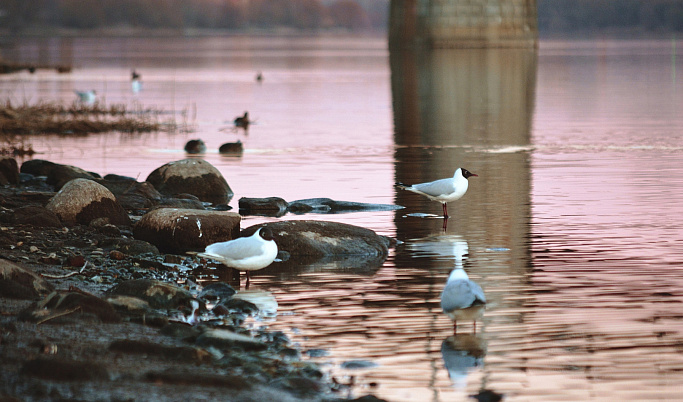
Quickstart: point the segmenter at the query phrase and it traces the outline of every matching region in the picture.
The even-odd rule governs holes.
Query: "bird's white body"
[[[466,272],[461,268],[456,268],[450,274],[445,287],[441,295],[441,306],[445,314],[453,321],[462,320],[470,320],[474,321],[482,317],[485,309],[486,299],[482,288],[475,282],[470,280]]]
[[[84,103],[89,104],[94,103],[96,99],[96,92],[95,90],[92,90],[88,91],[74,91],[79,98],[80,101]]]
[[[404,189],[425,196],[434,201],[445,203],[454,201],[460,199],[467,192],[469,181],[463,176],[461,168],[458,168],[455,172],[453,177],[451,178],[440,179],[435,181],[417,184],[410,186],[405,186]]]
[[[272,263],[278,254],[278,248],[274,240],[265,240],[261,235],[262,227],[251,236],[239,238],[224,242],[215,243],[207,246],[204,252],[197,255],[201,257],[218,261],[234,269],[247,271],[258,270],[266,267]]]

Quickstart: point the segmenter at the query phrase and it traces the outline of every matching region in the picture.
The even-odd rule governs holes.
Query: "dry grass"
[[[85,135],[93,133],[112,132],[116,131],[130,133],[190,131],[185,123],[179,125],[176,121],[173,114],[169,114],[157,109],[137,107],[131,108],[121,104],[104,105],[98,102],[90,105],[76,102],[69,105],[43,102],[33,105],[26,104],[14,105],[9,101],[5,101],[0,107],[0,154],[25,155],[33,152],[27,138],[29,135],[45,134],[72,135]],[[161,118],[166,116],[165,121]]]

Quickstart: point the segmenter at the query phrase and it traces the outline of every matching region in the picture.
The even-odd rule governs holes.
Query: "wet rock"
[[[364,211],[386,211],[402,209],[402,206],[387,204],[382,204],[364,203],[345,201],[338,201],[327,198],[312,198],[308,199],[297,200],[289,203],[288,208],[289,212],[296,213],[316,212],[319,213],[342,213]]]
[[[189,386],[214,387],[227,388],[235,390],[245,390],[251,388],[247,380],[242,377],[230,375],[199,373],[191,371],[180,371],[169,370],[162,372],[148,372],[145,376],[147,380],[156,384],[170,384],[174,386],[182,385]]]
[[[134,237],[139,240],[144,240],[154,245],[163,252],[181,254],[190,251],[203,251],[207,245],[236,238],[239,234],[240,215],[232,212],[214,211],[205,211],[169,208],[163,208],[147,212],[133,228]]]
[[[264,350],[268,347],[266,344],[249,336],[222,329],[209,329],[203,333],[197,338],[196,343],[199,346],[205,347],[212,346],[221,349],[230,349],[237,347],[246,350]]]
[[[44,295],[50,294],[55,289],[51,284],[29,270],[4,259],[0,259],[0,296],[15,299],[37,299]]]
[[[201,331],[195,327],[182,323],[169,323],[169,324],[160,329],[159,332],[160,334],[178,339],[194,342],[201,333]]]
[[[241,197],[238,204],[241,213],[247,214],[254,213],[271,213],[277,215],[282,215],[287,211],[288,203],[283,199],[278,197],[258,198],[253,198]]]
[[[196,299],[187,291],[177,286],[162,282],[150,279],[135,279],[123,282],[108,290],[107,294],[111,296],[118,295],[130,296],[138,298],[147,302],[152,308],[165,309],[177,309],[181,307],[192,308],[192,302],[199,302],[201,311],[206,311],[204,304]]]
[[[242,143],[239,139],[237,142],[223,143],[219,148],[219,153],[224,154],[241,154],[243,151],[243,145]]]
[[[194,139],[188,141],[185,146],[184,149],[188,154],[196,154],[205,153],[207,148],[206,147],[205,143],[200,139]]]
[[[21,173],[27,173],[32,174],[35,176],[47,176],[46,183],[53,186],[57,190],[61,189],[65,184],[74,179],[80,178],[92,180],[98,178],[98,175],[74,166],[58,164],[43,160],[31,160],[23,163],[21,167]]]
[[[0,185],[15,185],[19,183],[19,169],[17,164],[16,159],[9,157],[0,157]]]
[[[222,302],[218,305],[226,308],[230,312],[238,312],[247,315],[251,315],[260,311],[257,305],[247,300],[230,298],[230,299]]]
[[[21,374],[26,376],[35,377],[47,380],[56,381],[102,381],[109,380],[109,374],[104,364],[95,362],[71,360],[67,359],[40,357],[39,358],[25,362],[21,369]]]
[[[383,399],[381,399],[373,395],[369,394],[352,400],[347,401],[350,402],[388,402],[387,400]]]
[[[20,169],[20,173],[30,174],[34,176],[43,176],[47,177],[49,173],[57,164],[46,160],[38,159],[34,159],[23,162]]]
[[[153,185],[147,182],[138,182],[134,179],[123,176],[108,175],[104,178],[95,180],[100,184],[106,187],[116,197],[119,202],[125,209],[130,210],[145,209],[150,208],[160,203],[163,197],[161,193],[155,189]]]
[[[113,306],[116,310],[125,314],[137,314],[146,313],[152,310],[148,302],[137,297],[122,295],[112,295],[104,299],[108,302]]]
[[[171,208],[186,209],[204,210],[206,209],[204,205],[201,201],[192,199],[174,198],[163,198],[158,204],[159,207]]]
[[[322,385],[316,380],[300,376],[288,376],[290,377],[279,378],[271,382],[270,385],[284,389],[296,396],[304,398],[308,397],[312,397],[323,390]]]
[[[160,193],[170,196],[180,193],[189,193],[197,196],[200,200],[210,202],[215,204],[228,203],[234,194],[226,181],[220,172],[213,166],[209,163],[201,159],[185,159],[166,164],[156,169],[148,176],[146,181],[152,184]]]
[[[58,216],[52,211],[44,207],[40,206],[29,205],[24,207],[19,208],[14,211],[14,219],[13,223],[19,225],[27,225],[37,227],[61,227],[62,224]]]
[[[349,360],[351,361],[346,361],[341,364],[341,368],[350,370],[359,369],[364,369],[373,368],[378,366],[376,363],[364,360]]]
[[[130,256],[135,256],[145,254],[159,255],[160,253],[157,247],[145,241],[141,240],[118,237],[112,237],[114,238],[103,239],[100,243],[102,247],[111,248],[124,254]]]
[[[252,226],[242,232],[241,236],[251,236],[260,226],[268,226],[273,232],[275,241],[279,249],[289,252],[291,256],[308,256],[321,257],[335,255],[353,255],[386,256],[391,242],[389,238],[378,235],[372,230],[342,223],[319,221],[303,221],[284,221]]]
[[[103,186],[91,180],[83,179],[75,179],[66,184],[47,204],[46,208],[56,214],[63,223],[88,225],[93,220],[99,218],[105,218],[110,224],[119,225],[130,226],[131,222],[126,212],[116,200],[113,194]]]
[[[228,284],[223,282],[218,282],[206,285],[199,294],[199,298],[206,300],[218,300],[224,301],[229,299],[237,292],[234,288]]]
[[[80,315],[83,314],[89,314],[95,316],[101,321],[107,323],[121,322],[121,318],[110,303],[91,294],[78,290],[73,291],[56,291],[51,293],[40,302],[30,311],[25,312],[24,318],[39,322],[48,320],[52,317],[58,317],[70,314]]]
[[[142,354],[148,356],[157,356],[169,359],[191,362],[202,362],[210,359],[210,355],[207,352],[200,349],[187,346],[169,346],[151,342],[139,340],[122,339],[114,341],[110,344],[108,349],[113,352],[129,354]]]

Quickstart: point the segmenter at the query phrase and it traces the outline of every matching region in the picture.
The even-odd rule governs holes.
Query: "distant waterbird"
[[[422,195],[433,201],[441,202],[443,207],[443,215],[445,219],[449,218],[447,207],[447,203],[460,199],[467,191],[469,182],[467,178],[478,175],[470,172],[466,169],[462,168],[458,168],[455,172],[452,178],[439,179],[435,181],[410,185],[406,185],[402,183],[397,183],[397,187],[409,191]]]
[[[188,141],[185,146],[184,149],[188,154],[198,154],[205,153],[206,149],[206,146],[202,139],[194,139]]]
[[[246,130],[251,122],[249,118],[249,113],[245,110],[244,115],[236,117],[233,122],[236,127],[244,128]]]
[[[91,104],[95,102],[97,98],[97,95],[95,90],[83,91],[79,91],[77,90],[73,92],[78,96],[79,101],[86,104]]]

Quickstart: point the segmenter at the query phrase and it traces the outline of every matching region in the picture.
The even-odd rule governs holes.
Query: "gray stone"
[[[134,237],[139,240],[144,240],[156,246],[163,252],[181,254],[190,251],[203,251],[207,245],[217,242],[230,240],[239,236],[240,215],[233,212],[221,211],[207,211],[171,208],[160,208],[147,213],[136,223],[133,229]]]
[[[405,208],[401,206],[390,204],[382,204],[364,203],[345,201],[338,201],[327,198],[313,198],[298,200],[289,203],[288,210],[294,213],[316,212],[317,213],[342,213],[364,211],[390,211]]]
[[[208,162],[201,159],[185,159],[166,164],[156,169],[148,176],[146,181],[150,183],[160,192],[165,195],[173,196],[179,193],[189,193],[197,196],[200,200],[210,202],[215,204],[228,203],[234,194],[226,181],[220,172]]]
[[[14,219],[13,223],[19,225],[27,225],[37,227],[61,227],[62,224],[58,216],[52,211],[44,207],[31,205],[19,208],[14,211]]]
[[[107,291],[108,296],[129,296],[138,298],[147,302],[152,308],[165,309],[176,309],[180,307],[187,307],[192,308],[192,302],[199,302],[200,310],[205,311],[204,303],[196,299],[187,291],[179,287],[160,281],[148,279],[136,279],[122,282]]]
[[[238,347],[247,350],[263,350],[267,348],[266,344],[249,336],[236,333],[232,331],[221,329],[209,329],[197,338],[196,343],[199,346],[206,347],[211,346],[224,349],[229,349],[234,347]]]
[[[241,197],[238,204],[240,211],[247,214],[250,213],[261,213],[268,212],[276,214],[283,214],[287,211],[288,203],[283,199],[278,197],[258,198]]]
[[[128,226],[132,224],[126,212],[117,201],[114,195],[105,187],[91,180],[85,179],[74,179],[68,183],[50,200],[46,206],[47,209],[55,213],[63,223],[88,225],[93,220],[99,218],[106,218],[110,224]]]
[[[28,270],[5,259],[0,259],[0,295],[3,297],[19,299],[38,299],[41,295],[46,295],[52,292],[54,288],[51,284],[39,276]]]
[[[243,231],[242,236],[249,236],[262,226],[268,226],[273,232],[275,241],[279,249],[289,252],[292,257],[299,256],[309,256],[320,257],[336,255],[353,255],[386,256],[392,241],[387,237],[378,235],[373,231],[368,229],[346,224],[333,222],[301,220],[303,221],[283,221],[251,226]]]
[[[10,184],[15,185],[19,183],[19,170],[18,165],[15,158],[9,157],[0,157],[0,185],[8,185]]]

